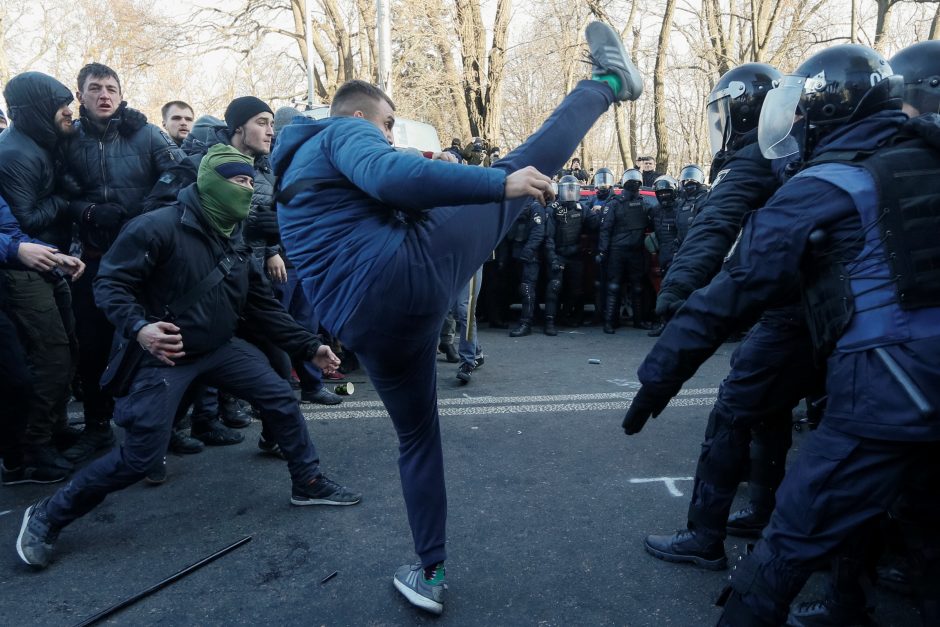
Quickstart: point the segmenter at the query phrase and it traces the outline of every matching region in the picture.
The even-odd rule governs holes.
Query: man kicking
[[[642,93],[642,80],[614,30],[597,21],[587,26],[586,37],[593,66],[592,80],[581,81],[533,136],[490,168],[469,167],[394,150],[395,104],[379,89],[362,81],[349,81],[337,90],[328,120],[305,120],[283,129],[271,159],[283,186],[277,202],[282,240],[322,325],[358,355],[393,421],[400,443],[399,472],[418,562],[398,568],[392,582],[412,604],[439,615],[443,611],[446,499],[436,391],[436,355],[441,320],[461,289],[501,241],[531,196],[544,203],[552,199],[550,174],[562,168],[595,121],[616,101],[634,100]]]

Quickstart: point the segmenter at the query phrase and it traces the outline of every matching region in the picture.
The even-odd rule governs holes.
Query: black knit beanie
[[[265,102],[258,98],[253,96],[244,96],[232,100],[225,111],[224,117],[230,134],[234,134],[236,129],[258,114],[266,112],[273,115],[273,111]]]

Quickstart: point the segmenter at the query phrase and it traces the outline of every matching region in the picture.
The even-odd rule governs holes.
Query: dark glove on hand
[[[260,210],[253,208],[248,217],[246,223],[246,234],[249,239],[262,239],[269,243],[274,244],[280,241],[280,237],[276,211]]]
[[[127,212],[121,205],[114,203],[91,204],[84,212],[82,218],[83,222],[90,224],[96,228],[107,229],[114,229],[121,225],[127,217]]]
[[[667,319],[671,319],[682,305],[684,304],[685,300],[672,292],[666,291],[661,291],[657,298],[655,310],[657,316]]]
[[[551,271],[556,273],[559,272],[563,271],[564,267],[564,266],[554,261],[551,265]]]
[[[598,265],[602,265],[605,259],[605,256],[602,252],[601,254],[597,254],[594,259],[595,259],[595,263]]]
[[[647,387],[643,386],[636,394],[626,414],[622,424],[624,431],[627,435],[632,435],[640,432],[650,417],[657,417],[664,409],[668,404],[670,397],[658,397],[651,393]]]

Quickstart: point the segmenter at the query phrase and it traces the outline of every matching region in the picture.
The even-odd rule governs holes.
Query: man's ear
[[[360,118],[364,118],[365,117],[363,112],[356,110],[352,115],[352,117]]]
[[[75,93],[75,97],[77,101],[81,104],[83,104],[82,96],[82,92],[80,91],[76,91]]]

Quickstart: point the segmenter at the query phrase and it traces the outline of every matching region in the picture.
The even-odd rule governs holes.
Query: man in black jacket
[[[126,430],[123,445],[79,471],[68,485],[51,497],[28,508],[17,544],[18,554],[25,563],[41,568],[48,564],[59,530],[90,511],[109,494],[139,481],[166,452],[175,411],[191,384],[197,380],[229,389],[259,406],[264,421],[287,460],[292,480],[292,505],[354,505],[362,498],[321,474],[318,456],[289,383],[277,375],[259,350],[234,334],[241,323],[255,333],[264,334],[289,353],[311,360],[330,372],[340,363],[328,346],[294,322],[273,297],[260,274],[260,269],[240,242],[240,225],[249,209],[253,171],[250,159],[229,146],[213,146],[201,164],[196,185],[184,189],[177,204],[150,213],[128,224],[102,261],[95,287],[96,300],[123,339],[137,343],[146,351],[126,395],[117,398],[114,420]],[[170,308],[196,288],[205,289],[203,298],[175,313]],[[226,263],[229,269],[222,279],[205,288],[203,280]]]
[[[65,178],[73,188],[69,211],[79,226],[87,268],[85,276],[74,284],[73,300],[80,351],[79,371],[84,389],[85,430],[78,442],[64,453],[73,463],[86,459],[96,452],[113,446],[114,440],[110,425],[114,400],[101,392],[98,382],[106,366],[114,330],[95,305],[92,288],[100,260],[126,221],[142,213],[144,199],[161,175],[185,156],[164,132],[123,101],[120,81],[116,73],[104,64],[92,63],[80,69],[76,95],[80,103],[81,120],[76,124],[77,131],[64,150]]]
[[[49,76],[35,71],[17,75],[7,83],[4,93],[13,125],[0,135],[0,194],[8,201],[14,217],[26,235],[56,247],[59,251],[68,251],[71,237],[71,226],[67,212],[67,201],[55,192],[54,153],[59,142],[72,132],[71,94],[66,86]],[[74,320],[70,310],[71,297],[68,286],[62,276],[23,269],[8,269],[1,272],[7,299],[7,311],[16,325],[35,384],[33,398],[30,403],[24,442],[27,461],[48,476],[70,471],[73,465],[60,454],[53,444],[53,436],[67,430],[66,410],[75,362]]]

